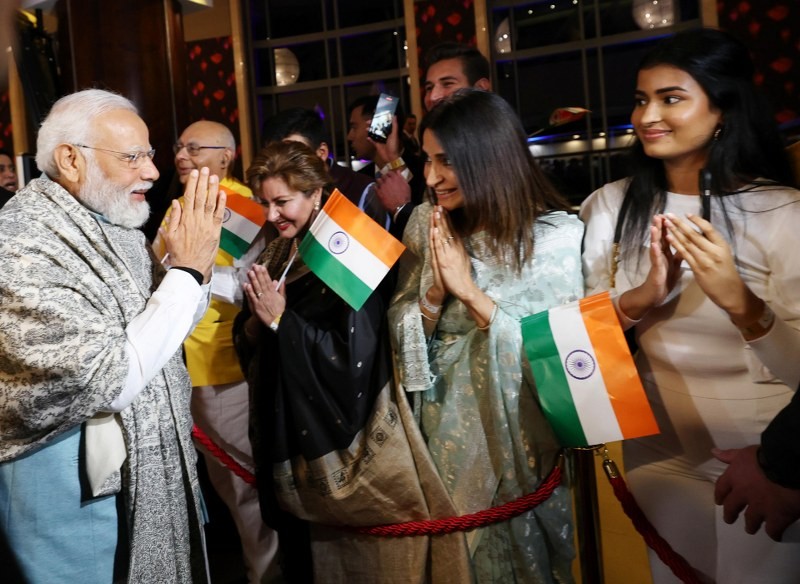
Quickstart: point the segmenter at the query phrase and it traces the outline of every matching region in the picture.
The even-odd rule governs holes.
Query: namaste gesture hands
[[[171,265],[191,268],[203,274],[205,284],[209,281],[218,250],[220,236],[226,205],[226,194],[219,190],[219,178],[215,175],[209,175],[209,168],[203,167],[200,171],[192,170],[187,181],[183,198],[183,206],[174,199],[166,226],[160,229],[161,236],[164,241]]]
[[[626,316],[637,321],[651,308],[661,304],[680,278],[682,260],[686,262],[693,273],[695,280],[711,301],[724,310],[735,324],[742,326],[757,319],[763,308],[763,302],[753,294],[739,275],[732,250],[722,235],[706,220],[694,214],[688,214],[684,220],[673,214],[654,215],[650,229],[650,255],[651,267],[645,282],[640,286],[626,292],[620,299],[620,307]]]
[[[493,300],[486,295],[477,285],[473,279],[470,258],[466,250],[464,242],[454,230],[446,210],[437,205],[431,213],[429,235],[430,258],[433,275],[433,284],[426,293],[425,299],[429,305],[441,306],[447,297],[452,295],[464,304],[478,327],[485,330],[491,324],[492,316],[497,310]]]

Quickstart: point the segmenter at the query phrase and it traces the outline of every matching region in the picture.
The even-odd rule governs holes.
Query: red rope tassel
[[[352,527],[346,528],[362,534],[384,537],[401,537],[427,535],[441,535],[461,531],[466,531],[511,519],[535,507],[548,499],[561,482],[561,469],[557,464],[547,477],[534,492],[525,495],[511,502],[467,515],[437,519],[414,521],[395,524],[366,527]]]
[[[194,425],[192,431],[192,436],[226,467],[250,485],[256,486],[256,479],[253,474],[243,467],[226,452],[211,440],[198,426]]]
[[[635,499],[628,489],[614,462],[609,459],[605,459],[603,466],[615,495],[620,502],[626,514],[631,520],[634,526],[649,547],[654,550],[663,563],[668,566],[675,576],[686,584],[701,584],[694,570],[684,557],[677,553],[666,540],[661,537],[642,511]]]

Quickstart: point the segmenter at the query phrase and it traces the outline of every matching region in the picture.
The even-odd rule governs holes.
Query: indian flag
[[[607,291],[523,319],[521,323],[524,348],[532,368],[541,404],[562,445],[570,447],[588,446],[658,433],[658,428]]]
[[[338,191],[334,190],[307,233],[299,247],[300,254],[308,267],[355,310],[359,310],[366,300],[377,287],[405,249],[403,245]]]
[[[228,190],[226,208],[223,221],[220,243],[220,248],[238,260],[247,250],[259,232],[266,219],[265,213],[259,204],[253,200]]]

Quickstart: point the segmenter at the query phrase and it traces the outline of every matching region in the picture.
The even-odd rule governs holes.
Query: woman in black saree
[[[249,282],[243,285],[249,302],[236,320],[233,337],[251,388],[251,432],[263,520],[279,532],[283,574],[289,582],[421,582],[431,578],[425,563],[430,549],[451,543],[432,544],[426,536],[389,541],[330,526],[374,525],[429,518],[434,513],[451,513],[436,484],[426,485],[426,453],[406,403],[392,398],[392,373],[385,318],[389,290],[376,290],[356,312],[306,267],[297,247],[326,200],[327,169],[325,163],[303,144],[289,142],[270,144],[254,160],[247,172],[248,184],[278,233],[248,274]],[[461,539],[450,538],[454,546],[448,571],[459,578]]]

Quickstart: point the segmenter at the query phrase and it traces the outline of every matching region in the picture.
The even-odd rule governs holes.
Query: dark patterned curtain
[[[475,46],[476,40],[474,5],[473,0],[419,0],[414,3],[418,59],[420,70],[420,83],[424,86],[425,72],[424,57],[428,49],[440,42],[447,41],[453,41]]]
[[[756,80],[773,104],[778,122],[783,124],[800,118],[800,4],[795,0],[782,0],[775,2],[766,2],[762,0],[719,0],[718,4],[720,28],[734,34],[750,47],[756,67]]]
[[[189,85],[189,122],[208,120],[221,123],[230,128],[234,135],[237,145],[237,159],[233,174],[241,180],[243,174],[240,157],[241,151],[239,125],[239,115],[234,65],[232,36],[200,40],[187,43],[188,65],[187,78]]]
[[[13,150],[13,140],[11,118],[10,103],[8,90],[0,93],[0,149],[6,150],[12,154],[16,154]]]

